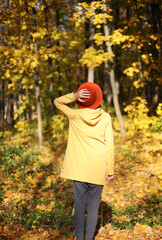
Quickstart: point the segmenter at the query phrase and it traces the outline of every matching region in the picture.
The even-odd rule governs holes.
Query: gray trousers
[[[86,231],[86,240],[93,240],[97,222],[98,216],[98,210],[100,203],[101,196],[103,187],[102,185],[99,185],[88,183],[76,181],[73,181],[73,187],[75,203],[74,222],[75,226],[76,238],[78,240],[84,240],[84,235],[85,217],[85,213],[86,203],[87,205],[87,212]]]

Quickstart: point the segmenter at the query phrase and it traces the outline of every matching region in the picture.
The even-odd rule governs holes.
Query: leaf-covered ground
[[[33,128],[23,133],[13,133],[9,131],[5,131],[1,134],[0,151],[0,174],[1,178],[0,187],[0,233],[1,239],[31,239],[35,240],[52,239],[74,239],[73,211],[73,195],[71,182],[60,179],[59,176],[60,166],[63,160],[67,139],[67,135],[66,131],[57,138],[47,137],[41,152],[38,149],[35,129]],[[161,167],[160,159],[162,151],[160,143],[161,136],[157,133],[153,133],[148,136],[142,134],[128,135],[121,135],[114,129],[115,149],[115,178],[104,187],[100,209],[96,235],[95,239],[98,240],[110,239],[108,240],[147,239],[161,239],[160,233],[161,191]]]

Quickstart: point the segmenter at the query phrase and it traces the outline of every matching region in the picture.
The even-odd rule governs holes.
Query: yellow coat
[[[69,120],[69,134],[67,147],[64,161],[63,166],[61,172],[61,177],[69,179],[91,183],[101,185],[105,184],[105,174],[113,175],[114,171],[114,150],[113,135],[110,115],[100,108],[94,109],[85,108],[81,109],[73,109],[65,105],[77,100],[76,99],[73,93],[71,93],[55,99],[54,102],[55,106],[59,109],[65,114],[66,114]]]

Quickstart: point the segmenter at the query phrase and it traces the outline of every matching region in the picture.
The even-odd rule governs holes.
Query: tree
[[[118,119],[120,126],[120,130],[121,134],[125,134],[124,122],[123,121],[122,115],[120,109],[119,101],[118,98],[117,85],[115,79],[114,65],[114,61],[112,57],[107,64],[105,61],[106,69],[108,69],[110,77],[110,81],[113,94],[113,99],[116,115]],[[106,44],[107,52],[113,54],[109,39],[109,29],[105,19],[104,24],[104,29],[106,40]],[[103,1],[103,9],[105,13],[107,12],[106,1]]]
[[[94,7],[92,6],[90,6],[91,18],[90,16],[89,25],[89,46],[90,48],[94,48],[94,42],[95,28],[93,24],[94,17],[95,11]],[[88,82],[94,82],[94,67],[92,66],[88,68]]]
[[[94,68],[100,66],[104,61],[110,77],[110,81],[113,94],[114,105],[116,113],[117,116],[120,124],[120,130],[123,135],[125,132],[124,125],[121,113],[118,99],[118,95],[116,87],[113,59],[114,54],[111,48],[109,40],[108,41],[109,35],[109,31],[108,26],[106,22],[106,19],[111,19],[111,17],[108,12],[107,9],[106,4],[104,1],[103,4],[98,2],[92,1],[89,5],[85,3],[81,5],[84,9],[83,21],[85,21],[85,15],[90,21],[90,36],[89,40],[90,42],[90,46],[86,51],[81,60],[82,63],[87,65],[89,70],[88,73],[88,81],[93,81],[94,69]],[[105,52],[99,48],[98,50],[97,46],[101,46],[105,41],[106,45],[106,52]],[[92,23],[99,29],[95,34],[94,29],[92,25]],[[102,35],[102,31],[101,27],[104,23],[104,28],[105,36]],[[97,9],[99,8],[104,11],[103,12],[99,11],[95,14],[95,9]],[[96,46],[95,47],[94,42],[98,45]],[[81,7],[79,6],[79,10],[81,10]],[[109,64],[107,62],[108,60]]]
[[[122,79],[121,86],[123,86],[123,94],[119,96],[122,101],[128,99],[129,101],[136,95],[141,96],[146,99],[149,104],[150,109],[155,109],[159,100],[160,94],[160,56],[159,52],[160,48],[159,44],[161,28],[160,27],[160,23],[158,19],[159,11],[155,11],[155,9],[160,8],[159,1],[155,3],[146,2],[142,0],[138,1],[121,1],[123,2],[115,1],[111,2],[111,6],[115,15],[117,7],[119,11],[118,18],[116,18],[117,23],[117,27],[111,35],[111,43],[114,49],[119,48],[121,49],[120,54],[117,58],[120,65],[121,72],[120,79]],[[151,10],[153,4],[153,13]],[[156,26],[154,29],[154,25]]]
[[[80,2],[73,0],[59,0],[55,1],[51,0],[44,0],[40,1],[36,0],[28,1],[0,0],[0,56],[1,60],[0,65],[1,69],[0,74],[0,113],[1,123],[23,121],[36,118],[38,113],[39,118],[38,125],[41,130],[41,116],[44,123],[44,131],[50,125],[51,117],[55,112],[53,104],[53,99],[60,95],[74,90],[82,83],[86,81],[94,81],[100,85],[104,94],[104,99],[107,105],[112,106],[112,94],[116,113],[120,121],[122,109],[131,102],[134,97],[139,96],[145,98],[151,111],[155,112],[155,108],[160,101],[160,82],[161,55],[160,48],[160,42],[161,26],[159,9],[160,5],[159,1],[154,2],[148,2],[143,0],[135,1],[120,1],[116,0],[110,1],[95,1],[89,0]],[[89,77],[92,72],[92,78],[87,77],[89,68]]]

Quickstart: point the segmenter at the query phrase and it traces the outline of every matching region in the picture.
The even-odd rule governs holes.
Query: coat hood
[[[100,121],[104,114],[105,113],[103,109],[100,108],[94,109],[85,108],[83,109],[78,110],[80,111],[80,117],[82,120],[83,121],[88,125],[93,126],[95,125]]]

